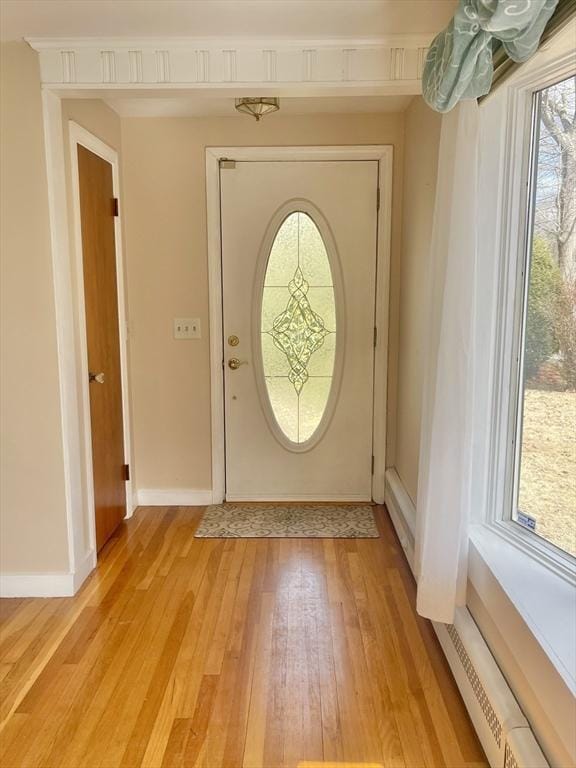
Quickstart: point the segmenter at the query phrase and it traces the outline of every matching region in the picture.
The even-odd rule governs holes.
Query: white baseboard
[[[39,598],[70,597],[74,596],[96,565],[96,554],[93,550],[88,552],[82,561],[74,572],[22,573],[0,572],[0,598]]]
[[[505,750],[504,763],[504,768],[549,768],[549,764],[535,738],[530,728],[517,728],[510,731],[507,737]]]
[[[0,576],[0,598],[56,597],[66,597],[74,595],[74,573],[10,573],[2,572]]]
[[[550,768],[534,737],[529,724],[472,617],[467,608],[458,608],[452,625],[432,623],[490,765],[494,768]]]
[[[308,502],[315,503],[327,502],[344,503],[371,504],[371,499],[364,494],[289,494],[259,495],[251,494],[247,495],[237,494],[227,494],[226,501],[233,502],[268,502],[291,503],[289,502],[304,503]]]
[[[95,550],[90,550],[86,554],[81,563],[76,566],[76,570],[73,574],[73,582],[74,594],[76,594],[86,579],[94,569],[97,563],[97,555]]]
[[[212,490],[180,489],[139,489],[135,495],[135,501],[137,506],[204,506],[213,503],[213,495]]]
[[[416,517],[416,509],[395,468],[389,468],[385,475],[385,503],[391,518],[394,527],[411,569],[414,573],[414,552]]]

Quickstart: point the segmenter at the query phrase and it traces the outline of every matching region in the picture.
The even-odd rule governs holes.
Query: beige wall
[[[112,148],[121,151],[121,122],[118,114],[100,99],[62,99],[62,114],[65,146],[68,150],[68,121],[73,121],[92,133]]]
[[[68,570],[68,557],[56,334],[41,96],[36,54],[24,43],[6,43],[1,46],[0,158],[1,354],[0,406],[1,416],[1,461],[0,570],[7,572],[44,572]]]
[[[402,245],[400,263],[398,351],[398,376],[395,463],[396,469],[406,489],[415,503],[417,493],[425,330],[425,311],[427,298],[428,250],[431,237],[441,119],[441,115],[428,108],[419,96],[412,102],[405,115],[404,190],[402,212]]]
[[[137,488],[153,489],[182,488],[207,490],[211,488],[210,401],[205,170],[205,146],[248,145],[393,144],[395,149],[392,272],[393,285],[398,281],[404,126],[402,114],[360,115],[285,116],[276,115],[257,123],[247,117],[213,118],[138,118],[122,120],[122,134],[125,228],[127,257],[134,447]],[[199,341],[179,342],[172,339],[172,318],[176,316],[201,317],[203,336]],[[396,339],[397,292],[392,291],[391,340]],[[394,399],[394,375],[390,376],[391,403]]]
[[[26,43],[12,42],[1,46],[0,174],[1,286],[1,370],[0,393],[1,432],[0,464],[0,571],[10,573],[67,572],[69,568],[56,327],[56,311],[54,300],[41,94],[37,56]],[[99,100],[63,101],[65,156],[69,178],[68,120],[73,119],[115,148],[120,149],[120,121],[116,113]],[[83,533],[86,548],[89,522],[86,517]]]

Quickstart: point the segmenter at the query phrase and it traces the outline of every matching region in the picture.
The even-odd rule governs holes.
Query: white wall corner
[[[391,518],[394,527],[411,569],[414,574],[414,553],[415,539],[416,509],[395,468],[391,467],[386,471],[385,480],[385,503]]]
[[[135,495],[135,502],[137,506],[205,506],[213,503],[213,494],[212,490],[184,489],[139,489]]]

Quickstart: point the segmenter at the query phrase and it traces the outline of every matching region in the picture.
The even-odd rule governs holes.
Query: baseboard
[[[508,735],[506,743],[504,761],[504,768],[549,768],[549,765],[532,732],[529,728],[518,728],[511,731]]]
[[[327,494],[292,494],[256,495],[226,494],[226,501],[231,502],[253,502],[257,503],[262,502],[268,502],[272,503],[276,502],[287,503],[293,502],[298,503],[320,503],[325,502],[346,503],[371,504],[371,499],[365,495],[359,494],[339,494],[335,495]]]
[[[137,506],[204,506],[213,503],[213,495],[212,490],[180,489],[139,489],[135,495],[135,502]]]
[[[134,495],[135,506],[204,506],[218,502],[214,497],[212,490],[178,489],[139,489]],[[370,499],[363,495],[358,494],[342,495],[300,495],[296,497],[292,495],[281,496],[277,495],[273,497],[265,495],[257,496],[251,495],[247,496],[228,494],[225,501],[238,502],[270,502],[274,501],[289,502],[335,502],[370,503]]]
[[[74,573],[0,573],[0,598],[9,598],[48,597],[66,597],[74,595]]]
[[[446,625],[433,622],[434,628],[484,750],[492,768],[548,768],[548,764],[536,741],[529,725],[470,613],[465,607],[456,610],[454,624]]]
[[[86,554],[81,562],[77,566],[75,571],[73,574],[73,582],[74,594],[76,594],[84,582],[97,565],[97,555],[95,550],[89,550]]]
[[[40,598],[71,597],[75,595],[96,565],[96,553],[92,549],[85,556],[74,572],[22,573],[0,572],[0,598]]]
[[[395,468],[389,468],[385,475],[385,503],[397,535],[413,573],[414,571],[414,552],[416,517],[416,509]]]

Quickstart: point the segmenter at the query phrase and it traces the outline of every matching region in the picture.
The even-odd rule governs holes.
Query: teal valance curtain
[[[493,72],[493,48],[500,42],[508,56],[515,62],[524,62],[536,51],[545,26],[555,10],[558,0],[460,0],[456,14],[446,29],[435,38],[428,52],[423,74],[423,96],[427,103],[437,112],[448,112],[462,99],[477,98],[488,93],[491,87]]]

